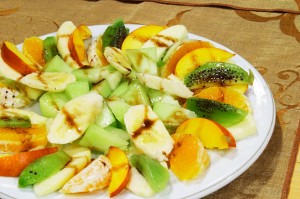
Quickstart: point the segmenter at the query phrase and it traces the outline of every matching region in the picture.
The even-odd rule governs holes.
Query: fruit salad
[[[143,197],[150,197],[163,191],[171,184],[170,179],[173,175],[177,181],[184,182],[203,177],[201,174],[211,165],[209,152],[217,150],[228,151],[237,147],[237,142],[256,133],[256,128],[250,104],[247,97],[247,91],[253,84],[254,74],[231,61],[236,54],[214,46],[210,41],[190,39],[187,28],[183,25],[166,26],[152,25],[143,25],[132,31],[124,23],[122,19],[118,19],[99,35],[92,35],[92,31],[85,25],[76,26],[73,22],[67,21],[61,24],[55,36],[49,36],[43,39],[35,36],[25,39],[21,49],[7,40],[2,43],[0,61],[0,154],[1,176],[18,178],[18,189],[30,188],[38,196],[44,196],[56,192],[63,194],[90,193],[96,190],[104,190],[100,193],[113,197],[123,192],[128,192]]]

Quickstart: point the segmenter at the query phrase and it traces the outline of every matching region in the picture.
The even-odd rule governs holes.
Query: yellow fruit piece
[[[126,49],[136,49],[141,48],[144,43],[153,36],[155,35],[166,28],[165,26],[151,25],[145,25],[147,26],[143,26],[135,30],[128,35],[123,42],[122,46],[122,50],[124,53]]]
[[[113,197],[122,191],[126,186],[129,181],[130,177],[130,167],[128,159],[125,153],[120,149],[116,147],[111,146],[108,151],[107,156],[109,159],[112,165],[112,178],[108,188],[109,193],[110,197]]]
[[[81,171],[65,184],[61,190],[64,193],[83,193],[101,189],[107,187],[111,179],[111,164],[109,160],[106,156],[101,155],[96,159],[94,161]]]
[[[45,61],[43,57],[43,48],[44,48],[43,44],[43,40],[37,37],[31,37],[25,39],[23,45],[22,50],[25,56],[27,56],[30,60],[35,62],[42,66],[45,65]]]
[[[175,175],[181,180],[189,180],[194,178],[198,176],[208,165],[210,161],[209,157],[204,147],[199,138],[194,135],[190,134],[173,134],[172,137],[175,143],[172,151],[169,157],[169,162],[170,168]]]
[[[217,101],[232,105],[233,106],[246,111],[249,111],[249,103],[245,95],[229,87],[210,87],[200,91],[199,93],[194,96],[195,97],[203,98]]]
[[[178,128],[177,128],[175,133],[178,134],[191,134],[197,136],[201,141],[205,147],[205,148],[214,149],[214,148],[221,149],[227,149],[230,147],[236,147],[236,143],[234,138],[230,132],[225,128],[219,124],[211,120],[203,118],[195,118],[184,121]]]
[[[235,55],[222,49],[211,47],[213,48],[200,48],[188,53],[179,60],[175,68],[175,75],[182,79],[188,74],[203,64],[207,62],[214,61],[225,61],[234,56]]]
[[[102,49],[103,47],[102,42],[102,38],[100,37],[98,37],[97,42],[97,48],[96,50],[98,57],[100,60],[102,64],[102,66],[105,66],[109,64],[109,63],[106,59],[103,53]]]
[[[174,70],[179,60],[185,55],[190,52],[199,48],[205,48],[212,47],[214,46],[210,43],[205,41],[197,40],[190,40],[192,41],[188,41],[181,44],[170,57],[166,63],[162,68],[161,73],[161,77],[168,77],[169,75],[174,73]]]
[[[244,94],[248,89],[248,84],[237,84],[235,85],[225,86],[228,87],[237,91]]]

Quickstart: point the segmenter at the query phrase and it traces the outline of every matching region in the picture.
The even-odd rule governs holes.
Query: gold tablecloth
[[[298,128],[300,119],[300,7],[300,0],[289,0],[267,1],[255,0],[251,1],[235,0],[222,1],[218,0],[190,0],[114,1],[54,0],[32,0],[28,1],[22,0],[1,0],[0,5],[0,41],[9,40],[17,44],[22,42],[26,37],[43,35],[51,32],[55,32],[64,21],[71,20],[77,25],[82,24],[91,25],[112,23],[116,18],[123,18],[126,23],[169,25],[184,24],[190,32],[208,38],[224,45],[238,53],[252,64],[262,75],[270,87],[276,101],[276,123],[273,135],[266,149],[256,162],[245,172],[230,184],[210,195],[206,198],[286,198],[289,192],[291,177],[296,159],[300,136]]]

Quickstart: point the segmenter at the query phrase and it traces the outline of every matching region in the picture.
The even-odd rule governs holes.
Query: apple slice
[[[71,35],[68,42],[68,47],[70,51],[71,55],[81,67],[89,64],[87,58],[85,49],[84,40],[89,38],[93,35],[92,34],[90,30],[87,26],[83,25],[81,25],[77,27]]]
[[[231,147],[236,147],[236,142],[234,138],[230,132],[224,127],[214,121],[203,118],[193,118],[188,120],[187,120],[180,125],[177,129],[175,133],[178,134],[192,134],[197,136],[202,142],[205,147],[205,148],[212,149],[216,148],[219,149],[227,149]]]
[[[130,177],[130,167],[128,159],[125,153],[125,152],[118,148],[113,146],[111,146],[108,151],[107,156],[109,159],[112,165],[112,178],[108,188],[109,194],[110,197],[114,197],[124,189],[129,181]]]
[[[36,68],[34,63],[30,60],[23,54],[17,48],[14,44],[8,41],[4,41],[2,46],[1,49],[1,54],[2,58],[6,64],[22,75],[25,75],[35,72],[39,70]]]

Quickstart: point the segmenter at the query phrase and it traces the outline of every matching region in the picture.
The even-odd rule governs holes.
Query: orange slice
[[[43,44],[43,40],[37,37],[31,37],[25,39],[23,45],[22,50],[25,56],[26,56],[32,61],[42,66],[45,65],[45,61],[43,57],[43,48],[44,48]]]

